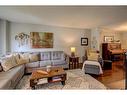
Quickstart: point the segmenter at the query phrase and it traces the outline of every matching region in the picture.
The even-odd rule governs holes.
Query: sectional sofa
[[[3,63],[1,59],[0,70],[0,89],[14,89],[25,73],[26,74],[31,73],[32,71],[37,69],[46,68],[46,66],[50,65],[53,66],[59,66],[65,68],[63,69],[68,69],[69,67],[67,60],[67,55],[62,51],[48,51],[46,52],[37,52],[27,53],[27,55],[27,56],[24,57],[28,59],[27,61],[22,60],[22,62],[24,64],[18,64],[21,60],[19,61],[15,55],[15,57],[16,63],[17,61],[16,65],[9,69],[5,68],[4,65],[5,67],[4,61]],[[26,53],[20,53],[19,52],[18,57],[21,58],[23,54],[26,54]],[[30,56],[31,55],[33,55],[31,56]],[[28,56],[29,53],[30,55],[29,54]]]

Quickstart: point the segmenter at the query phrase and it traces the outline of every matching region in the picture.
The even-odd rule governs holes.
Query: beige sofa
[[[25,72],[25,74],[30,73],[34,70],[36,70],[42,68],[46,68],[47,65],[55,66],[59,66],[65,68],[63,69],[68,69],[69,67],[67,62],[67,58],[66,54],[62,51],[48,51],[46,52],[40,52],[36,53],[37,55],[38,53],[39,59],[36,61],[30,61],[29,59],[29,63],[17,66],[14,67],[7,71],[3,71],[2,68],[1,64],[0,67],[0,89],[11,89],[15,88],[19,81],[20,81],[24,74]],[[29,53],[31,54],[35,54],[35,53]]]
[[[24,70],[25,66],[24,65],[20,65],[20,66],[15,67],[9,70],[10,71],[3,72],[5,71],[0,72],[0,89],[11,89],[15,88],[20,79],[22,78],[24,74]]]

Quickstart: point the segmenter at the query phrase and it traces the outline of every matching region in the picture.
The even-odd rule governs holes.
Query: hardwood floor
[[[98,75],[100,76],[96,75],[90,75],[92,76],[99,81],[104,84],[107,88],[112,89],[125,89],[125,66],[123,61],[116,61],[112,63],[112,69],[110,70],[103,70],[103,75]],[[81,69],[82,68],[82,64],[81,62],[79,68]],[[72,69],[71,67],[70,69]]]
[[[125,67],[123,61],[115,61],[117,62],[113,62],[112,65],[112,70],[103,70],[103,75],[98,76],[92,75],[92,76],[102,83],[110,89],[125,89],[125,80],[124,82],[125,76]]]

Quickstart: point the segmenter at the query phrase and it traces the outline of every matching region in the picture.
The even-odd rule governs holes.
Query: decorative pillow
[[[31,54],[29,54],[30,62],[34,62],[39,61],[39,54],[33,53]]]
[[[89,60],[98,61],[99,54],[97,53],[89,53],[88,57],[87,55],[88,59]]]
[[[25,54],[20,54],[19,59],[18,57],[16,58],[17,62],[17,64],[24,64],[29,63],[29,53],[23,53]]]
[[[1,65],[4,71],[7,71],[17,65],[15,58],[13,55],[9,55],[11,56],[8,56],[1,58]]]

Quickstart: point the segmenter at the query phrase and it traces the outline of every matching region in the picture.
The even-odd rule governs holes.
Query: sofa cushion
[[[14,70],[14,72],[11,72],[14,73],[12,76],[14,77],[11,78],[11,85],[10,88],[14,88],[21,79],[24,74],[25,66],[23,65],[18,66],[18,68],[16,70]],[[15,73],[14,72],[15,72]]]
[[[5,78],[2,79],[1,77],[0,82],[0,89],[9,89],[10,85],[11,85],[11,81],[9,79]]]
[[[31,53],[33,54],[29,54],[29,56],[30,62],[34,62],[39,61],[39,53]]]
[[[26,68],[29,67],[39,67],[40,65],[39,61],[35,62],[33,62],[25,64]]]
[[[16,75],[20,74],[21,76],[21,72],[19,72],[23,70],[24,72],[24,65],[19,65],[21,66],[16,66],[16,67],[9,70],[5,72],[0,72],[0,88],[2,89],[6,88],[6,89],[10,87],[12,84],[9,83],[13,83],[12,82],[13,81],[16,81],[18,76]],[[15,83],[16,82],[14,82],[14,83]],[[15,84],[13,84],[13,85],[14,85]]]
[[[67,64],[66,61],[62,60],[52,60],[52,65],[54,66],[58,65]]]
[[[19,59],[17,59],[17,63],[20,64],[24,64],[29,63],[29,53],[23,53],[22,55],[21,53]]]
[[[88,57],[87,55],[88,59],[89,60],[98,61],[99,54],[97,53],[89,53]]]
[[[48,60],[44,61],[40,61],[40,67],[45,66],[51,65],[51,60]]]
[[[65,55],[63,51],[55,51],[51,52],[51,60],[65,60]]]
[[[51,58],[51,52],[41,52],[40,55],[40,59],[41,61],[50,60]]]
[[[21,69],[24,69],[24,65],[19,65],[21,66],[17,66],[5,72],[3,71],[4,72],[0,72],[0,79],[3,78],[10,78],[14,77],[17,72]]]
[[[7,71],[17,65],[15,57],[12,55],[7,56],[2,58],[1,59],[0,62],[1,60],[1,65],[4,71]]]

